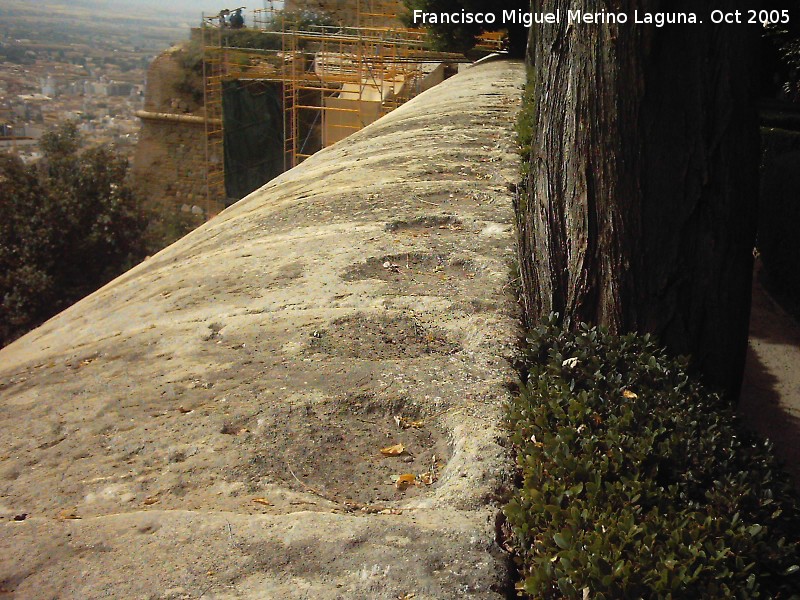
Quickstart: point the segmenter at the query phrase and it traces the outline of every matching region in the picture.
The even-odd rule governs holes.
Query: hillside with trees
[[[86,148],[75,123],[68,123],[44,136],[41,141],[43,161],[29,166],[13,155],[0,155],[0,252],[0,346],[7,344],[126,270],[146,256],[148,220],[127,182],[127,162],[117,156],[107,147]]]

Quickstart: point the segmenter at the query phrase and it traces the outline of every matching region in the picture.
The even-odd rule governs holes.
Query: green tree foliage
[[[795,103],[800,102],[800,25],[797,18],[797,0],[764,0],[761,11],[766,15],[788,10],[792,19],[787,23],[765,23],[761,50],[762,70],[761,92],[764,96],[777,98]]]
[[[484,0],[403,0],[409,12],[405,19],[407,25],[420,27],[419,23],[413,23],[413,11],[418,10],[428,13],[473,13],[491,13],[495,15],[495,24],[491,27],[476,23],[456,24],[451,23],[424,25],[433,36],[435,46],[442,50],[465,53],[475,46],[478,37],[482,32],[504,29],[508,30],[509,51],[513,56],[520,57],[524,55],[527,38],[527,29],[521,24],[514,25],[502,22],[503,11],[530,11],[530,0],[505,0],[488,5]]]
[[[105,147],[86,148],[75,124],[69,123],[43,136],[41,143],[44,159],[38,165],[26,166],[15,156],[0,155],[0,262],[0,346],[4,345],[99,287],[140,260],[146,253],[143,234],[147,221],[126,182],[127,162]]]
[[[145,207],[148,222],[144,237],[148,255],[152,255],[186,235],[201,225],[205,220],[203,216],[182,210],[181,207],[158,204]]]

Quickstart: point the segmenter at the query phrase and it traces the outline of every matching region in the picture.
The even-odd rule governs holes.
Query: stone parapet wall
[[[520,176],[514,126],[525,74],[524,64],[495,61],[467,69],[281,175],[165,249],[0,351],[0,478],[3,521],[0,525],[0,584],[25,600],[117,598],[144,599],[190,598],[356,600],[499,600],[510,597],[509,558],[496,542],[499,510],[515,471],[506,436],[505,406],[518,382],[514,367],[521,331],[511,266],[516,253],[510,184]]]
[[[205,127],[203,122],[196,123],[147,118],[143,118],[134,162],[133,175],[137,192],[149,200],[163,205],[179,207],[204,206],[206,195],[205,172]]]

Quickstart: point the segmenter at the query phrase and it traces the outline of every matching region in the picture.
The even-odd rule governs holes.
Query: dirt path
[[[750,340],[740,407],[745,423],[773,441],[777,452],[783,459],[799,490],[800,488],[800,326],[764,291],[756,276],[753,288],[753,303],[750,327]]]
[[[0,587],[7,598],[411,598],[494,598],[506,582],[506,559],[494,541],[498,495],[509,482],[510,468],[501,422],[519,327],[509,281],[513,244],[511,197],[506,186],[519,172],[512,131],[524,76],[522,64],[495,62],[471,68],[274,181],[191,234],[0,352]],[[418,483],[401,490],[394,481],[401,474]],[[383,456],[381,449],[403,444],[401,456]]]

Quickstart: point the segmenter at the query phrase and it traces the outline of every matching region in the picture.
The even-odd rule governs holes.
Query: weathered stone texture
[[[166,51],[154,60],[148,71],[144,113],[140,113],[141,127],[132,169],[134,186],[139,194],[151,204],[169,209],[187,210],[194,206],[215,213],[221,210],[221,206],[207,207],[206,202],[206,134],[203,109],[189,90],[194,89],[202,90],[202,77],[182,64],[184,49],[179,46]],[[167,119],[169,115],[195,117],[195,123]],[[221,156],[211,156],[215,160],[222,160]]]
[[[496,542],[496,518],[514,470],[505,441],[504,405],[517,378],[512,365],[521,333],[511,268],[515,244],[510,183],[519,176],[513,128],[524,76],[524,65],[499,61],[466,70],[282,175],[171,246],[0,351],[0,587],[25,600],[114,598],[335,599],[395,600],[500,599],[508,592],[507,558]],[[419,484],[399,490],[392,478],[411,473]],[[403,456],[384,457],[380,449],[402,443]]]

